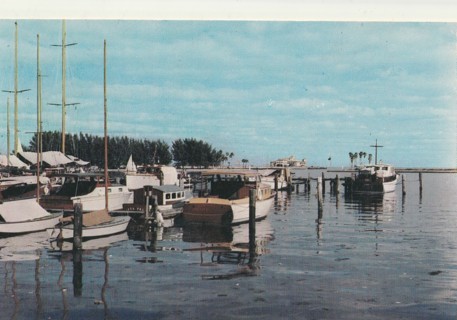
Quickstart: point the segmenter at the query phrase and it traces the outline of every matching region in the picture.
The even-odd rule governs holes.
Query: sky
[[[377,142],[384,147],[378,150],[378,160],[400,167],[456,167],[457,154],[457,113],[456,109],[457,69],[457,24],[444,22],[291,21],[151,20],[121,20],[78,19],[66,21],[67,43],[78,43],[67,48],[67,72],[66,101],[79,105],[67,107],[67,132],[103,135],[103,41],[107,42],[108,135],[163,140],[170,144],[176,139],[195,138],[209,143],[216,149],[234,153],[233,165],[246,158],[253,165],[264,165],[275,159],[294,156],[298,159],[306,159],[309,165],[350,166],[349,152],[365,152],[374,154],[373,144]],[[61,48],[52,46],[62,42],[62,19],[18,19],[18,66],[19,89],[32,89],[19,95],[19,138],[25,146],[36,129],[36,105],[37,33],[40,37],[40,64],[43,76],[43,130],[61,131],[61,108],[48,103],[61,103]],[[14,19],[0,19],[0,90],[14,90]],[[10,126],[13,133],[13,94],[0,92],[0,153],[6,153],[6,104],[10,97]]]

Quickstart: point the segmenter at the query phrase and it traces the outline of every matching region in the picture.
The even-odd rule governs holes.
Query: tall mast
[[[7,166],[10,166],[10,107],[9,96],[7,99]]]
[[[106,57],[107,53],[106,44],[106,40],[104,40],[104,164],[105,186],[105,209],[108,210],[108,152],[107,119],[107,89],[106,84],[107,80],[106,67]]]
[[[15,155],[17,155],[18,147],[18,26],[16,21],[15,24],[15,63],[14,70],[15,74],[14,81],[14,151]]]
[[[14,154],[17,155],[19,147],[18,128],[18,93],[22,93],[31,89],[18,90],[18,26],[16,20],[15,25],[15,55],[14,78],[14,91],[8,90],[2,90],[3,92],[14,93]]]
[[[61,152],[65,154],[66,152],[65,148],[66,140],[65,142],[66,128],[66,106],[76,105],[80,103],[75,103],[67,104],[66,101],[66,47],[78,44],[74,43],[66,44],[66,25],[65,20],[62,20],[62,40],[61,45],[52,45],[54,46],[61,47],[62,51],[62,99],[61,104],[53,103],[48,103],[51,105],[62,106],[62,119],[61,148]]]
[[[65,20],[62,20],[62,75],[62,104],[61,102],[62,108],[62,142],[61,151],[64,155],[65,153],[65,141],[66,125],[65,121],[66,115],[66,25]]]
[[[370,147],[374,147],[375,149],[375,166],[377,163],[377,149],[383,147],[383,146],[377,144],[377,138],[376,141],[375,145],[371,145]]]
[[[36,166],[37,170],[37,183],[36,194],[37,202],[39,202],[40,190],[40,183],[39,179],[40,173],[40,168],[41,146],[41,90],[41,76],[40,65],[39,42],[39,34],[37,34],[37,127],[36,144],[37,162]]]

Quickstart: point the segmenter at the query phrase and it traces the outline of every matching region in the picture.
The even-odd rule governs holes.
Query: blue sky
[[[109,134],[152,139],[162,139],[169,143],[178,138],[196,138],[209,142],[213,147],[235,153],[232,164],[244,158],[251,163],[261,165],[275,159],[292,155],[299,159],[307,158],[309,165],[328,165],[328,156],[332,158],[331,166],[346,166],[350,164],[348,153],[363,151],[374,154],[374,149],[369,147],[377,140],[383,146],[377,158],[400,167],[456,167],[457,127],[456,95],[457,81],[457,27],[456,23],[380,22],[176,21],[67,20],[67,43],[78,42],[67,49],[67,103],[78,102],[78,107],[67,107],[67,132],[103,135],[103,40],[108,42],[108,84]],[[50,45],[61,43],[61,20],[52,20],[19,20],[19,89],[32,89],[19,95],[19,126],[21,142],[26,145],[31,136],[28,132],[36,130],[36,35],[40,33],[40,51],[43,80],[44,130],[61,130],[61,110],[47,103],[61,103],[61,50]],[[0,20],[0,89],[11,90],[14,86],[14,20]],[[6,93],[0,93],[0,153],[6,153]],[[13,98],[10,94],[11,112],[13,108]]]

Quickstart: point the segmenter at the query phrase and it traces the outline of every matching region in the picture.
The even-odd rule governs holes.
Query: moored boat
[[[378,163],[380,164],[370,165],[364,166],[358,169],[352,187],[352,192],[387,193],[394,192],[398,179],[398,175],[395,171],[394,167],[388,164]]]
[[[148,186],[151,192],[150,196],[155,196],[157,199],[157,209],[160,213],[163,219],[169,219],[174,218],[182,213],[184,205],[187,200],[186,191],[184,188],[174,185],[164,185],[162,186]],[[145,189],[144,188],[133,190],[134,194],[134,202],[129,204],[124,204],[123,210],[131,212],[133,211],[144,212],[146,204]]]
[[[116,216],[114,217],[110,215],[106,209],[83,214],[82,239],[102,237],[119,233],[126,231],[126,230],[130,221],[130,216]],[[61,240],[65,240],[72,239],[74,235],[74,224],[71,222],[73,217],[69,217],[69,223],[65,223],[65,220],[61,225],[47,229],[48,233],[52,239]]]
[[[47,209],[54,209],[73,210],[75,203],[82,203],[84,211],[91,211],[100,210],[105,207],[105,185],[103,174],[91,173],[86,173],[82,174],[62,174],[63,182],[60,188],[54,193],[41,197],[40,204]],[[133,203],[133,192],[129,191],[126,186],[108,183],[107,189],[109,201],[109,210],[117,210],[121,209],[124,203]]]
[[[17,199],[0,203],[0,234],[19,234],[39,231],[54,227],[62,216],[62,212],[49,213],[38,204],[35,198],[30,198],[26,199]]]
[[[207,181],[208,189],[208,194],[203,197],[198,197],[190,199],[184,206],[183,213],[183,217],[186,222],[194,222],[220,224],[226,225],[243,223],[249,221],[249,193],[251,189],[256,189],[256,221],[266,217],[272,206],[274,198],[274,193],[269,185],[265,184],[260,181],[260,176],[257,172],[249,171],[239,171],[223,170],[221,171],[209,171],[202,173],[202,178]]]

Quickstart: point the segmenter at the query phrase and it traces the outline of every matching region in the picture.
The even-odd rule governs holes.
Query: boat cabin
[[[249,190],[254,189],[258,189],[257,197],[260,199],[268,198],[271,194],[271,186],[261,183],[261,176],[255,172],[248,172],[217,171],[215,172],[208,172],[202,173],[202,177],[207,183],[208,188],[207,192],[209,197],[214,197],[231,200],[245,198],[249,197]]]

